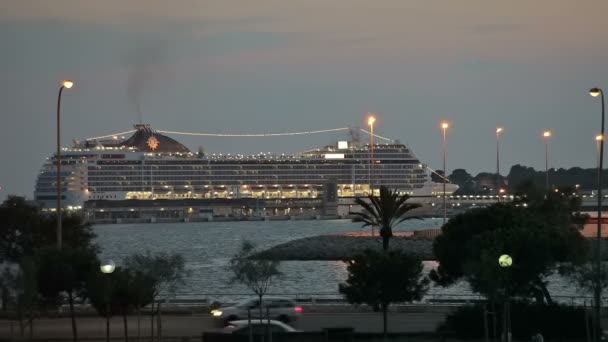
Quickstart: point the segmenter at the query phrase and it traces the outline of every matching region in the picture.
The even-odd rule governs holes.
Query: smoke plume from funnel
[[[128,72],[127,95],[132,109],[136,115],[137,124],[143,124],[143,119],[142,98],[145,91],[150,89],[153,85],[161,80],[161,76],[166,73],[167,66],[168,48],[166,42],[162,41],[148,41],[136,47],[132,54],[128,57],[127,64],[129,72]]]

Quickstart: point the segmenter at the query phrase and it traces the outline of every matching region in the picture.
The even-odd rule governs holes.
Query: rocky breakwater
[[[346,233],[340,234],[322,235],[304,238],[291,241],[272,247],[255,255],[253,258],[286,261],[327,260],[347,260],[367,249],[378,250],[382,250],[382,243],[381,239],[378,235],[372,236],[368,233]],[[432,237],[407,234],[399,234],[390,239],[390,250],[401,250],[415,255],[425,260],[433,260],[432,245],[433,241]]]

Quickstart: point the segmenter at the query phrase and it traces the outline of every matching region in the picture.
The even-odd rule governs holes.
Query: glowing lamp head
[[[66,80],[62,81],[62,87],[69,89],[73,87],[74,83],[73,81],[69,80]]]
[[[103,261],[100,266],[100,269],[102,273],[108,274],[112,273],[115,269],[116,265],[115,264],[112,260],[108,259]]]
[[[502,132],[503,130],[503,128],[502,127],[498,127],[496,130],[497,135],[498,134]]]
[[[449,126],[450,125],[446,122],[442,122],[444,123],[441,123],[441,128],[443,129],[447,129]]]
[[[500,266],[501,267],[506,268],[504,267],[509,267],[511,266],[513,261],[512,260],[511,256],[507,254],[504,254],[499,257],[498,262]]]
[[[595,97],[599,96],[602,92],[603,91],[599,88],[593,88],[589,90],[589,94],[593,97]]]
[[[543,133],[543,137],[547,138],[551,137],[552,134],[551,131],[544,131]]]
[[[595,138],[596,141],[601,141],[603,140],[603,136],[600,134],[599,136],[598,134]]]
[[[376,118],[374,116],[370,116],[368,119],[368,125],[370,125],[370,126],[374,124],[376,120]]]

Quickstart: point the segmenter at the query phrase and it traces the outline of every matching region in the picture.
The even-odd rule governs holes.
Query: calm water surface
[[[230,279],[232,274],[228,268],[229,259],[238,251],[243,240],[253,241],[259,248],[263,249],[292,240],[312,236],[357,231],[364,231],[359,224],[354,224],[348,220],[315,221],[214,222],[190,223],[104,225],[93,226],[97,236],[97,243],[102,247],[102,257],[114,259],[119,265],[123,258],[133,253],[155,252],[180,253],[185,257],[187,269],[191,272],[184,285],[178,290],[177,297],[207,298],[211,300],[229,300],[248,296],[249,291],[240,284],[231,284]],[[292,261],[281,263],[282,276],[269,291],[276,294],[337,296],[338,292],[338,284],[346,279],[346,265],[338,261]],[[467,283],[460,283],[449,288],[431,288],[428,296],[472,295]],[[550,290],[554,295],[577,296],[577,291],[570,283],[557,277],[551,284]],[[426,219],[421,221],[404,222],[397,230],[407,230],[439,227],[442,219]],[[427,271],[436,266],[434,262],[424,262]]]

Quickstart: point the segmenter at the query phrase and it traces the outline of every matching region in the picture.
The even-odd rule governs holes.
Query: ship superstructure
[[[407,146],[398,142],[387,144],[373,144],[373,165],[372,163],[370,145],[346,141],[291,155],[259,154],[255,155],[194,153],[177,141],[154,130],[148,125],[136,125],[132,137],[84,141],[62,151],[62,175],[63,185],[62,200],[65,207],[78,209],[88,200],[223,198],[317,198],[327,183],[335,184],[338,197],[355,197],[370,194],[371,183],[376,190],[383,185],[409,195],[434,195],[436,187],[430,186],[426,168]],[[52,209],[56,203],[56,159],[53,155],[45,163],[36,181],[35,198],[42,207]]]

